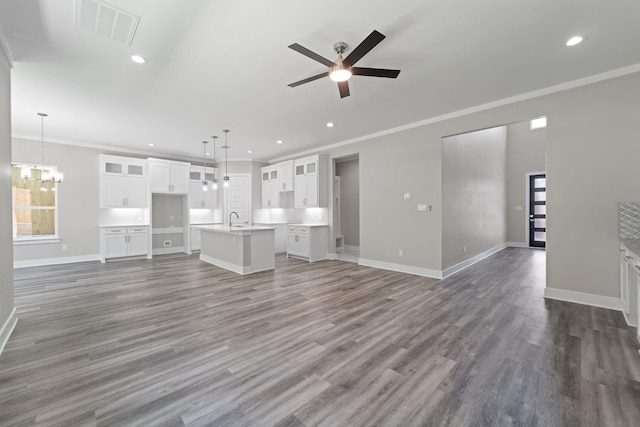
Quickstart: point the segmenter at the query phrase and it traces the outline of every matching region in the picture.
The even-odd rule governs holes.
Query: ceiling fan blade
[[[378,31],[375,30],[362,42],[344,59],[343,64],[349,66],[353,65],[371,50],[386,37]]]
[[[315,80],[328,76],[329,72],[325,72],[314,76],[292,83],[287,86],[291,87],[295,87]]]
[[[378,77],[393,78],[397,78],[401,70],[384,69],[376,68],[372,68],[352,67],[352,74],[354,75],[369,76]]]
[[[300,45],[296,43],[288,46],[289,48],[310,58],[325,65],[325,66],[330,67],[335,64],[331,61]]]
[[[342,98],[350,96],[349,86],[348,85],[348,81],[344,81],[342,82],[338,82],[338,86],[341,99]]]

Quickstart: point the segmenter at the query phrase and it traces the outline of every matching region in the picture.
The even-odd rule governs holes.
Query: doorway
[[[529,176],[529,247],[546,248],[546,174],[540,173],[538,174],[533,174]]]
[[[233,219],[234,224],[243,223],[251,224],[252,220],[251,215],[251,174],[237,174],[229,173],[229,184],[228,188],[224,188],[224,212],[223,223],[228,225],[230,212],[237,212],[238,218]]]
[[[334,239],[337,259],[345,261],[358,262],[360,257],[359,206],[359,159],[358,155],[335,159],[335,170],[333,196],[333,223]]]

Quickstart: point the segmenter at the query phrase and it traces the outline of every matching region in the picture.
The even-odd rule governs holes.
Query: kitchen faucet
[[[239,216],[237,212],[234,211],[230,213],[229,218],[229,227],[232,227],[232,215],[236,214],[235,215],[238,220],[239,218]]]

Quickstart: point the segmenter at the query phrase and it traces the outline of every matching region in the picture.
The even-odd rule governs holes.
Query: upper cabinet
[[[215,168],[207,168],[205,175],[203,168],[191,166],[189,174],[189,207],[192,209],[212,209],[217,208],[217,190],[211,189],[211,184],[217,173]],[[203,188],[203,181],[207,181],[208,184],[206,192]]]
[[[327,161],[326,157],[317,155],[294,160],[295,182],[295,208],[318,207],[328,207],[327,182]]]
[[[261,169],[262,193],[262,208],[280,208],[279,185],[279,169],[276,164],[271,166],[264,167]]]
[[[279,172],[279,179],[278,190],[282,192],[285,191],[294,191],[294,161],[292,160],[282,162],[277,164]]]
[[[131,158],[119,156],[103,155],[99,155],[100,171],[100,208],[118,208],[122,207],[137,208],[143,208],[147,207],[147,196],[146,161],[142,159]]]
[[[151,193],[187,194],[189,191],[189,178],[190,164],[188,163],[162,160],[158,159],[149,159],[148,163],[149,167]]]

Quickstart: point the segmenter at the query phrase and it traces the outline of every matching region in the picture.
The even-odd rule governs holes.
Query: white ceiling
[[[202,158],[202,141],[229,128],[229,158],[270,159],[324,145],[331,144],[589,76],[640,63],[640,0],[397,0],[379,3],[365,0],[230,0],[108,0],[111,4],[142,17],[131,47],[75,27],[75,0],[1,0],[0,21],[13,55],[12,114],[14,136],[40,138],[39,111],[47,112],[45,139],[54,141],[120,147],[163,155]],[[351,97],[340,99],[336,84],[325,78],[291,89],[287,84],[327,70],[320,64],[286,47],[296,42],[334,61],[333,44],[343,40],[353,48],[375,29],[388,36],[356,65],[363,67],[402,69],[397,80],[355,76],[350,81]],[[563,45],[569,37],[578,34],[586,37],[586,41],[572,49]],[[128,59],[135,52],[147,57],[149,63],[138,66]],[[326,121],[336,122],[332,130],[325,127]]]

